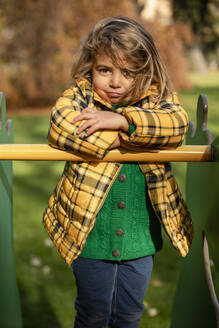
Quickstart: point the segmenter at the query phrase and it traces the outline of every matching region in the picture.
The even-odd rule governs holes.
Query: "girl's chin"
[[[126,101],[124,98],[125,97],[112,97],[108,99],[108,100],[111,105],[117,105],[122,103]]]
[[[115,100],[112,100],[110,101],[111,105],[118,105],[120,103],[119,99]]]
[[[110,104],[113,105],[117,105],[121,103],[120,100],[122,98],[112,98],[114,99],[110,98],[106,98],[105,100]]]

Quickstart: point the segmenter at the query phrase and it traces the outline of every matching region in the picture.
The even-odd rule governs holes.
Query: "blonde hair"
[[[159,92],[156,98],[156,103],[171,93],[171,83],[165,67],[162,61],[151,36],[142,26],[132,19],[123,17],[113,17],[111,18],[103,19],[96,24],[81,48],[77,56],[73,65],[72,72],[73,82],[80,78],[84,78],[88,80],[92,83],[92,68],[96,58],[97,54],[103,51],[112,58],[112,61],[118,66],[122,64],[121,54],[126,61],[132,63],[132,71],[135,77],[131,92],[132,100],[138,101],[146,90],[150,88],[151,84],[157,83]]]

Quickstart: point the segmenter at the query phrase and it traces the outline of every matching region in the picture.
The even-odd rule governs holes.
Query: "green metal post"
[[[218,250],[218,237],[210,230],[219,231],[219,212],[218,208],[219,180],[219,163],[188,163],[187,167],[186,196],[187,202],[193,221],[195,234],[191,250],[188,256],[182,260],[181,267],[180,276],[173,307],[172,321],[171,328],[214,328],[219,327],[217,323],[218,310],[214,306],[208,280],[206,276],[206,266],[210,259],[205,259],[203,255],[203,236],[206,236],[207,240],[211,240],[213,248]],[[197,108],[197,127],[195,132],[190,130],[186,140],[189,145],[200,145],[211,144],[212,140],[211,134],[207,127],[207,99],[205,95],[200,95]],[[216,259],[216,252],[213,253]]]
[[[21,310],[15,272],[13,245],[13,227],[12,216],[13,212],[12,201],[12,161],[0,161],[0,327],[5,328],[22,328]],[[6,107],[4,93],[0,93],[0,144],[9,143],[13,143],[13,130],[11,121],[6,121]]]

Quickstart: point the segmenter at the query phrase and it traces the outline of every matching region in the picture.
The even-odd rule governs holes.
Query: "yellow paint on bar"
[[[212,150],[211,146],[188,146],[182,146],[175,149],[161,150],[155,153],[143,151],[135,152],[129,151],[122,149],[110,150],[102,160],[98,160],[90,156],[80,156],[70,152],[71,151],[63,151],[53,148],[46,144],[2,144],[0,147],[0,160],[17,160],[56,161],[97,161],[120,162],[134,161],[143,162],[208,162],[212,161]]]

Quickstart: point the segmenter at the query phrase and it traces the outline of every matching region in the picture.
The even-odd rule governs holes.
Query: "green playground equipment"
[[[22,328],[21,308],[16,278],[15,270],[13,246],[13,182],[12,161],[0,161],[0,296],[0,327],[5,328]],[[6,119],[6,106],[4,94],[0,92],[0,144],[6,144],[13,143],[13,126],[11,121]]]
[[[219,201],[218,197],[219,193],[219,136],[212,141],[212,137],[211,133],[207,128],[207,116],[208,110],[207,99],[204,94],[199,97],[197,108],[197,117],[196,130],[191,123],[186,139],[187,145],[201,145],[205,146],[210,145],[205,149],[211,149],[211,156],[202,156],[206,161],[189,162],[187,166],[186,189],[186,198],[193,220],[195,235],[191,250],[188,256],[181,260],[181,267],[179,280],[174,301],[171,322],[171,328],[219,328],[219,306],[211,273],[211,262],[214,266],[214,270],[218,275],[219,269]],[[13,176],[12,167],[13,153],[11,156],[11,160],[3,159],[0,152],[0,207],[1,211],[0,222],[0,291],[1,295],[0,300],[0,327],[5,328],[22,328],[22,322],[21,308],[15,272],[13,245],[13,188],[12,184]],[[6,107],[4,94],[0,92],[0,144],[13,144],[13,129],[12,122],[6,119]],[[157,156],[155,153],[149,156]],[[137,153],[134,157],[136,161]]]

